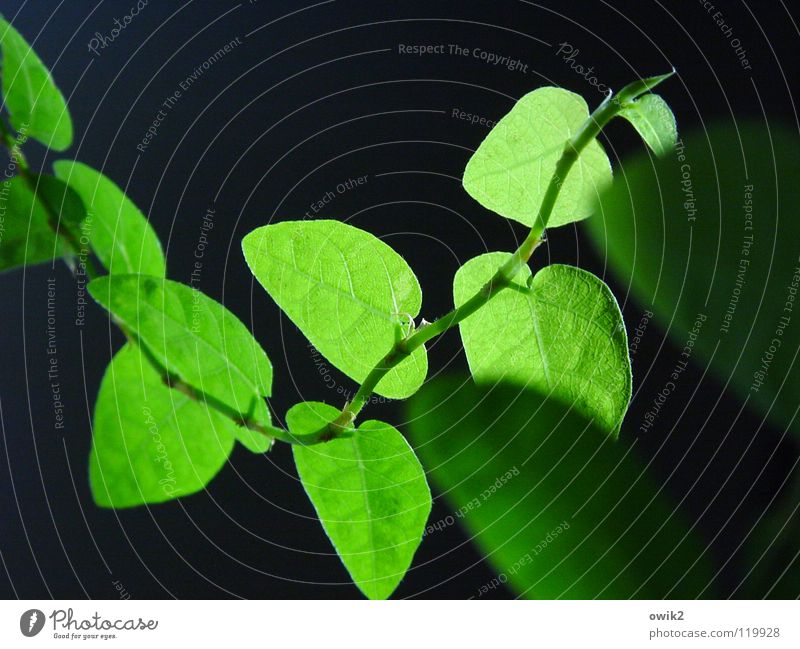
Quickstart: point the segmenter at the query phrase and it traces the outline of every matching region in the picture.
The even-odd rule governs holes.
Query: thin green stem
[[[332,438],[332,433],[327,428],[301,437],[297,437],[287,430],[274,426],[261,423],[250,414],[241,413],[226,403],[207,393],[192,386],[168,370],[144,343],[121,323],[114,320],[115,323],[125,336],[130,344],[138,346],[144,357],[160,376],[162,381],[166,386],[179,392],[195,401],[207,405],[232,421],[237,425],[270,438],[292,444],[309,445],[325,442]]]

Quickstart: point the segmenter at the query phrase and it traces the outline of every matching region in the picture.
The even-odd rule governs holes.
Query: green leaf
[[[293,322],[298,326],[320,353],[339,369],[357,382],[361,382],[392,348],[398,334],[419,312],[422,298],[419,283],[406,262],[386,244],[367,232],[337,221],[321,220],[285,222],[258,228],[244,238],[242,245],[247,263],[256,278]],[[427,375],[427,353],[421,346],[392,370],[377,384],[376,392],[388,398],[406,398],[418,389]]]
[[[795,354],[800,346],[800,309],[796,300],[800,282],[800,221],[794,216],[800,203],[800,137],[776,124],[720,123],[682,138],[673,157],[654,162],[644,154],[623,161],[624,182],[604,193],[599,207],[603,217],[588,223],[592,238],[614,274],[644,308],[653,311],[655,319],[667,331],[678,350],[687,351],[680,359],[711,367],[709,372],[763,417],[769,417],[775,425],[800,432],[796,417],[797,395],[800,391],[800,365]],[[661,386],[648,382],[642,388],[643,398],[650,399]]]
[[[59,230],[63,227],[67,228],[73,232],[77,232],[78,228],[83,224],[86,217],[86,210],[81,198],[74,190],[61,180],[53,176],[41,174],[34,176],[37,196],[40,202],[58,216]]]
[[[326,532],[355,583],[369,599],[384,599],[390,596],[406,573],[418,546],[431,508],[431,499],[424,472],[413,451],[401,434],[390,425],[377,421],[365,421],[353,437],[311,446],[293,446],[294,457],[302,483],[312,502]],[[337,409],[319,402],[295,405],[286,417],[291,432],[299,437],[311,433],[338,415]]]
[[[80,162],[63,160],[53,163],[55,175],[74,189],[81,198],[91,220],[87,219],[87,229],[93,250],[108,272],[116,274],[145,274],[155,276],[165,276],[165,260],[158,237],[145,216],[117,185],[103,174]]]
[[[43,262],[51,262],[66,252],[67,248],[57,237],[50,225],[49,216],[43,205],[35,196],[25,179],[17,176],[0,183],[0,271]]]
[[[311,444],[317,443],[317,433],[327,428],[329,424],[335,421],[341,415],[340,410],[324,403],[308,401],[294,405],[286,414],[286,419],[289,432],[293,437],[293,442],[299,444],[305,444],[311,440]],[[355,432],[354,428],[348,427],[347,438]],[[303,431],[302,435],[297,435],[293,431]]]
[[[87,286],[93,298],[114,316],[115,320],[138,337],[148,350],[167,371],[202,393],[220,401],[237,413],[248,415],[263,424],[270,424],[270,415],[263,398],[271,394],[272,368],[266,354],[244,324],[224,306],[191,287],[161,278],[138,275],[109,275],[94,280]],[[270,438],[242,427],[237,429],[237,439],[254,452],[264,452],[270,447]]]
[[[55,84],[49,71],[19,32],[0,16],[0,45],[2,56],[3,95],[12,126],[22,135],[33,138],[52,149],[62,151],[71,146],[73,134],[71,118],[63,96]]]
[[[102,507],[124,508],[149,503],[160,503],[202,490],[225,464],[234,444],[235,424],[215,411],[179,392],[167,388],[136,346],[127,344],[117,353],[107,369],[101,385],[95,409],[92,447],[89,464],[90,485],[95,502]]]
[[[609,288],[593,274],[574,267],[562,265],[548,265],[533,277],[527,264],[509,287],[499,292],[482,308],[460,324],[461,335],[472,375],[478,383],[512,382],[557,397],[594,421],[599,428],[613,435],[617,434],[631,397],[632,381],[625,328],[619,308]],[[471,260],[457,271],[454,283],[454,301],[459,307],[482,288],[500,266],[512,256],[508,253],[489,253]]]
[[[338,418],[340,411],[333,406],[320,402],[308,401],[299,403],[290,408],[286,415],[286,421],[290,432],[297,436],[305,436],[314,433],[324,427]]]
[[[677,127],[675,118],[670,108],[664,99],[654,94],[647,94],[624,107],[619,114],[631,123],[640,135],[657,156],[662,157],[668,154],[674,149],[677,142]]]
[[[456,379],[431,381],[409,404],[410,435],[433,479],[474,541],[498,572],[494,581],[475,585],[475,597],[504,582],[522,597],[542,599],[693,598],[700,595],[711,596],[714,572],[705,555],[705,543],[692,535],[680,509],[669,500],[631,448],[612,440],[569,406],[518,386],[498,385],[486,389]]]
[[[469,161],[464,173],[463,184],[467,192],[483,206],[507,218],[532,226],[566,143],[580,128],[589,117],[588,106],[579,95],[559,88],[544,87],[527,94],[518,101],[510,112],[498,122]],[[610,163],[600,143],[594,140],[584,149],[564,181],[548,224],[551,228],[586,218],[591,214],[598,194],[612,180]]]

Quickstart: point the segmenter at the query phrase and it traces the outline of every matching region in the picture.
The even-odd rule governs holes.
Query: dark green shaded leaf
[[[431,382],[410,402],[409,415],[411,437],[434,481],[460,517],[482,552],[497,569],[496,583],[506,583],[524,597],[545,599],[566,598],[689,598],[713,595],[712,571],[706,562],[703,543],[692,535],[675,504],[669,502],[635,455],[635,451],[611,440],[606,433],[593,427],[573,409],[519,386],[476,387],[469,381],[443,380]],[[476,584],[476,597],[489,591],[490,584]]]
[[[800,223],[794,215],[800,202],[800,137],[779,127],[740,122],[735,125],[720,123],[705,132],[685,136],[673,156],[655,163],[647,156],[639,155],[623,162],[621,178],[601,199],[602,216],[589,224],[591,236],[619,279],[667,331],[679,350],[689,346],[690,359],[709,366],[715,376],[777,425],[785,428],[796,421],[797,395],[800,390],[800,307],[796,299],[800,283]]]
[[[25,179],[17,176],[0,182],[0,272],[22,266],[45,262],[51,262],[66,252],[66,246],[59,241],[51,225],[48,213],[37,199]]]
[[[43,174],[34,176],[37,197],[40,203],[57,216],[57,224],[60,232],[64,229],[69,231],[76,236],[86,217],[86,211],[80,196],[64,182],[55,177]]]
[[[155,276],[165,276],[165,261],[158,237],[146,218],[138,208],[115,183],[101,173],[82,163],[63,160],[55,162],[53,167],[57,177],[68,184],[81,198],[89,217],[86,229],[89,234],[92,249],[109,273],[120,274],[145,274]]]

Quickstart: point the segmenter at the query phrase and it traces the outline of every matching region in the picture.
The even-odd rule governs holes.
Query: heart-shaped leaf
[[[357,382],[361,382],[392,348],[398,335],[420,311],[422,297],[419,283],[406,262],[386,244],[367,232],[337,221],[322,220],[285,222],[258,228],[244,238],[242,245],[247,263],[256,278],[293,322],[297,325],[320,353],[339,369]],[[424,381],[427,371],[427,354],[421,346],[383,377],[376,389],[377,393],[389,398],[406,398],[415,392]]]
[[[567,265],[549,265],[532,277],[526,265],[509,287],[499,292],[481,309],[464,320],[459,326],[471,372],[477,383],[512,382],[558,398],[594,421],[599,428],[613,435],[617,434],[631,397],[632,381],[625,328],[618,305],[609,288],[591,273]],[[454,283],[454,300],[458,307],[475,294],[512,255],[505,253],[489,253],[471,260],[458,270]]]
[[[365,421],[351,437],[312,446],[293,446],[294,457],[301,480],[334,547],[357,586],[371,599],[385,599],[394,591],[408,569],[418,546],[431,508],[431,499],[424,472],[413,451],[401,434],[390,425],[377,421]],[[319,403],[301,403],[287,413],[287,422],[291,432],[298,437],[312,433],[336,418],[340,412],[331,406]]]
[[[236,425],[211,408],[165,386],[136,345],[127,344],[117,353],[107,369],[101,385],[94,413],[93,441],[89,464],[90,485],[95,502],[102,507],[124,508],[149,503],[159,503],[200,491],[214,477],[225,463],[233,447]]]
[[[505,217],[533,226],[545,193],[567,142],[589,118],[587,103],[577,94],[556,87],[543,87],[523,96],[490,132],[469,161],[464,173],[463,184],[467,192],[485,207]],[[548,227],[555,227],[586,218],[592,213],[598,194],[611,180],[610,163],[600,143],[594,140],[582,152],[561,186],[559,195],[548,223]]]

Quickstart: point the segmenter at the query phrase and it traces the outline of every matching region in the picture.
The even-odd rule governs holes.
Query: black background
[[[97,57],[86,48],[95,31],[107,35],[136,2],[1,2],[0,11],[33,43],[68,98],[76,129],[75,145],[66,155],[101,169],[123,187],[150,218],[166,249],[169,277],[188,282],[203,216],[211,205],[217,210],[199,286],[250,324],[276,367],[272,407],[278,417],[301,398],[344,402],[320,377],[304,338],[251,279],[238,246],[243,235],[266,222],[302,217],[329,190],[336,195],[319,216],[345,219],[386,239],[414,268],[424,289],[423,316],[430,320],[450,308],[451,277],[462,262],[486,250],[511,250],[525,230],[481,209],[460,187],[460,172],[487,129],[452,117],[454,107],[494,120],[509,110],[515,99],[541,84],[559,85],[579,93],[594,107],[603,97],[555,53],[563,41],[580,50],[575,62],[594,67],[598,80],[616,89],[632,79],[677,68],[679,75],[662,88],[684,132],[716,119],[766,118],[798,127],[788,83],[798,78],[798,31],[784,2],[716,1],[747,53],[753,71],[743,70],[728,40],[699,1],[417,2],[170,2],[152,0]],[[240,446],[206,492],[166,505],[122,511],[99,510],[92,502],[86,477],[91,411],[105,365],[122,340],[100,309],[91,307],[84,327],[74,327],[75,291],[69,272],[61,263],[0,276],[3,446],[0,450],[0,596],[116,598],[115,580],[134,598],[180,597],[326,598],[358,596],[323,532],[295,475],[289,448],[279,444],[269,456],[252,456]],[[681,406],[661,415],[658,426],[637,443],[711,549],[723,592],[735,596],[747,562],[738,546],[782,485],[799,452],[795,443],[748,413],[698,366],[681,382]],[[396,597],[469,597],[494,576],[458,525],[426,537]],[[663,333],[652,323],[634,360],[635,394],[630,420],[640,419],[675,358]],[[55,431],[47,372],[46,297],[48,276],[57,279],[57,335],[67,428]],[[571,261],[606,278],[606,269],[577,227],[554,230],[538,261]],[[170,111],[144,154],[136,149],[163,102],[196,67],[238,35],[242,43],[201,76]],[[398,44],[441,44],[479,48],[527,62],[527,72],[510,71],[469,56],[398,54]],[[450,334],[432,346],[433,370],[466,369],[457,334]],[[627,124],[612,124],[604,141],[612,161],[643,146]],[[631,328],[642,314],[608,276]],[[386,421],[403,422],[401,405],[370,406]],[[57,156],[31,144],[29,158],[46,167]],[[336,184],[366,174],[368,181],[340,195]],[[437,498],[432,521],[452,512]],[[334,372],[336,385],[352,391],[353,383]]]

